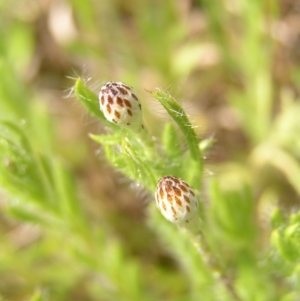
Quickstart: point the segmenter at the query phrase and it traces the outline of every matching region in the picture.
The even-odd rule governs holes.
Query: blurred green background
[[[240,282],[247,280],[252,293],[239,289],[243,300],[296,300],[299,287],[299,250],[300,138],[300,109],[299,96],[300,74],[300,1],[216,0],[156,0],[85,0],[1,0],[0,5],[0,275],[0,300],[200,300],[180,270],[177,255],[172,254],[147,223],[147,208],[154,196],[114,170],[105,159],[102,149],[89,138],[88,133],[104,133],[104,126],[86,112],[74,95],[72,86],[79,76],[95,94],[106,81],[122,81],[135,88],[143,105],[145,123],[151,134],[158,137],[169,117],[148,92],[159,87],[173,95],[185,109],[200,139],[213,137],[215,142],[205,156],[205,169],[202,201],[209,204],[210,199],[224,200],[212,206],[211,217],[216,237],[224,247],[226,265],[233,268],[241,264],[234,258],[243,244],[243,229],[255,243],[248,251],[252,260],[261,254],[268,254],[265,282],[259,290],[245,270]],[[235,220],[240,230],[233,234],[226,221],[232,210],[251,210],[251,221]],[[250,186],[253,197],[245,208],[234,203],[237,196],[230,193],[245,185]],[[208,189],[211,178],[218,178],[219,194]],[[210,300],[229,300],[221,297]],[[53,176],[48,183],[48,172]]]

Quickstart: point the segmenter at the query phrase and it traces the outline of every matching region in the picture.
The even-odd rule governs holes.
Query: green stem
[[[201,222],[199,218],[195,218],[189,225],[188,227],[181,227],[186,229],[189,233],[191,235],[191,239],[199,252],[204,261],[211,269],[211,270],[215,272],[214,274],[219,276],[220,279],[226,288],[228,292],[232,297],[236,301],[241,301],[241,300],[236,291],[230,280],[226,275],[222,266],[215,256],[214,256],[212,251],[202,231],[200,230],[201,226]]]

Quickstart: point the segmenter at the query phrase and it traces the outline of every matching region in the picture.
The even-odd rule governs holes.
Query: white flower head
[[[121,82],[107,82],[101,89],[99,95],[99,100],[100,108],[107,120],[123,127],[135,130],[139,130],[143,128],[142,116],[141,105],[139,100],[133,88],[128,86]]]
[[[194,191],[185,181],[179,178],[172,176],[164,176],[158,182],[155,194],[156,204],[158,208],[164,217],[171,222],[177,224],[182,225],[190,222],[197,216],[198,206],[198,201]]]

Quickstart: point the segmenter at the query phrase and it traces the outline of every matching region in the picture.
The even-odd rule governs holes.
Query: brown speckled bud
[[[123,127],[130,128],[130,129],[139,130],[143,128],[142,119],[141,105],[139,100],[137,97],[135,92],[132,87],[130,87],[121,82],[107,82],[101,89],[99,94],[99,98],[100,108],[107,120]]]
[[[186,182],[181,179],[171,176],[164,176],[158,182],[155,194],[156,203],[158,208],[165,218],[173,223],[180,224],[189,223],[193,218],[197,216],[198,204],[197,199],[193,190]]]

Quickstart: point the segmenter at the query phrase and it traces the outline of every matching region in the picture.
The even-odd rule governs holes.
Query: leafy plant
[[[0,1],[0,296],[2,300],[168,300],[172,301],[201,300],[269,300],[292,301],[299,299],[299,255],[300,132],[298,28],[294,26],[299,18],[294,1],[226,0],[168,1],[89,1],[64,0],[47,2],[29,1]],[[130,87],[122,86],[129,91],[125,102],[119,100],[118,109],[125,103],[127,113],[133,118],[141,103],[145,122],[141,125],[139,116],[136,128],[131,126],[132,120],[108,110],[95,93],[100,91],[99,84],[92,83],[82,73],[103,81],[123,81],[134,86],[140,101],[136,103]],[[71,85],[72,97],[67,97],[63,89]],[[154,196],[161,210],[166,211],[167,221],[159,211]],[[180,223],[171,224],[173,217],[182,218]],[[194,205],[191,215],[187,208],[189,201]],[[70,73],[76,73],[75,80],[70,83]],[[104,104],[112,100],[105,96]]]
[[[202,205],[199,213],[200,225],[191,225],[187,228],[192,234],[177,232],[158,217],[153,204],[150,217],[152,227],[163,240],[167,241],[169,247],[176,255],[177,260],[181,262],[192,288],[192,294],[198,297],[206,292],[206,298],[217,300],[221,297],[230,300],[252,300],[258,298],[266,299],[275,297],[274,292],[278,293],[268,254],[271,250],[261,250],[257,240],[259,236],[255,218],[253,194],[247,179],[243,180],[239,179],[234,186],[224,188],[216,178],[211,184],[211,206]],[[108,123],[108,133],[104,136],[90,135],[93,139],[104,147],[107,159],[118,169],[132,179],[140,183],[154,195],[155,184],[162,175],[175,175],[188,181],[200,189],[203,175],[203,167],[201,149],[196,139],[196,135],[183,110],[172,97],[159,90],[151,94],[162,104],[173,119],[175,124],[166,124],[160,142],[140,144],[150,138],[139,136],[140,132],[129,131]],[[298,258],[297,247],[290,245],[291,241],[284,237],[285,233],[295,233],[293,229],[298,229],[297,224],[284,232],[276,230],[273,235],[273,240],[279,248],[281,253],[290,260]],[[82,83],[80,77],[75,84],[75,93],[84,105],[87,99],[81,96],[92,93]],[[175,125],[181,130],[186,140],[188,151],[184,152],[177,149],[170,141],[179,140]],[[188,251],[181,243],[187,244],[189,240],[191,244]],[[216,286],[215,290],[207,290],[207,288]],[[88,101],[97,101],[95,96]],[[98,114],[91,109],[90,113],[94,115]],[[286,289],[282,288],[280,293],[284,294]],[[264,262],[261,267],[257,262]],[[269,286],[262,286],[266,281]],[[200,195],[199,189],[196,195]]]

